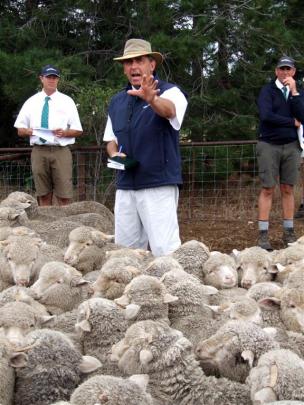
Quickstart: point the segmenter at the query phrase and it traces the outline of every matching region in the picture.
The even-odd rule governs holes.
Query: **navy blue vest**
[[[109,114],[112,123],[113,131],[118,141],[118,147],[127,155],[137,160],[139,164],[137,167],[123,171],[118,171],[117,178],[117,189],[135,190],[168,185],[182,184],[181,168],[181,161],[179,145],[179,131],[174,130],[168,120],[157,115],[149,105],[143,100],[138,97],[131,96],[127,94],[127,90],[131,89],[130,84],[125,90],[115,95],[112,99],[109,108]],[[176,85],[165,82],[159,80],[158,86],[160,94]]]

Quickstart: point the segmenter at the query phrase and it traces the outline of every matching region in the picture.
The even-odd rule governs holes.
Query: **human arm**
[[[261,122],[269,123],[276,126],[281,127],[293,127],[297,126],[295,118],[288,116],[283,115],[276,113],[275,108],[275,103],[274,98],[280,96],[280,94],[274,92],[278,92],[281,90],[272,89],[268,86],[264,86],[261,91],[258,98],[257,103],[259,111],[259,114]]]
[[[157,114],[162,117],[169,119],[176,117],[176,111],[174,103],[170,100],[163,97],[158,97],[159,90],[157,87],[158,81],[154,79],[153,75],[148,76],[143,74],[143,78],[140,89],[130,90],[127,93],[133,96],[137,96],[141,98],[147,102],[155,112]]]
[[[27,137],[32,136],[33,132],[33,129],[31,128],[17,128],[18,136],[23,137]]]

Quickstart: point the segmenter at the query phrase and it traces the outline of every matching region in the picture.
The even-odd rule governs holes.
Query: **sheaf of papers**
[[[55,145],[65,146],[70,144],[75,143],[75,139],[70,137],[65,137],[59,138],[54,135],[52,131],[52,130],[45,128],[34,128],[33,131],[33,139],[31,139],[32,143],[36,143],[34,142],[40,138],[41,138],[45,140],[50,144]]]
[[[121,164],[113,161],[109,159],[108,160],[107,167],[110,168],[120,170],[125,170],[125,168],[124,164]]]
[[[303,134],[304,136],[303,131],[303,125],[300,125],[297,130],[298,134],[299,143],[302,150],[301,155],[302,159],[304,156],[304,141]]]

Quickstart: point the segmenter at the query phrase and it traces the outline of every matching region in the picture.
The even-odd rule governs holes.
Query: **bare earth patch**
[[[243,249],[247,247],[255,246],[257,242],[258,230],[258,225],[256,220],[220,220],[208,220],[185,222],[187,221],[180,221],[180,228],[182,243],[188,240],[195,239],[203,242],[212,250],[217,250],[226,253],[231,253],[232,249]],[[273,220],[270,222],[269,239],[274,249],[280,249],[284,247],[282,240],[282,220]],[[295,231],[298,237],[304,235],[304,219],[297,219],[295,222]]]

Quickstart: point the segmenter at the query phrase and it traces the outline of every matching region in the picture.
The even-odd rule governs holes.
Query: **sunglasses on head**
[[[281,70],[287,70],[288,71],[292,69],[291,67],[287,66],[282,66],[278,68]]]

